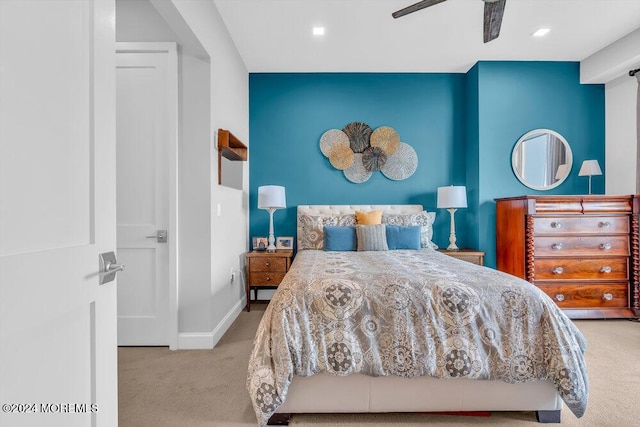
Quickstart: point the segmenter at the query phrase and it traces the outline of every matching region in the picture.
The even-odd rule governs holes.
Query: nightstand
[[[484,257],[485,253],[483,252],[470,249],[461,249],[457,251],[449,251],[445,249],[438,249],[438,251],[449,256],[469,262],[482,266],[484,265]]]
[[[246,288],[247,298],[246,309],[250,312],[250,293],[252,286],[255,291],[255,297],[256,301],[259,287],[266,288],[277,288],[280,283],[289,269],[292,261],[293,253],[291,250],[277,250],[273,252],[263,251],[253,251],[246,254]]]

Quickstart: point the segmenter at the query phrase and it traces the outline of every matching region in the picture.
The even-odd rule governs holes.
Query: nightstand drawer
[[[438,251],[446,255],[468,262],[482,266],[484,265],[484,257],[485,253],[480,251],[476,251],[471,249],[461,249],[457,251],[451,251],[444,249],[438,249]]]
[[[254,272],[260,271],[269,272],[287,272],[287,259],[281,257],[279,258],[271,257],[269,258],[257,258],[251,261],[251,271]]]
[[[279,284],[285,276],[285,272],[251,272],[250,274],[251,286],[275,286]]]

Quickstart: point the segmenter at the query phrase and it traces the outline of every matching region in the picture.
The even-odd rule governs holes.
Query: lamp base
[[[268,211],[269,211],[270,219],[269,231],[268,242],[269,243],[267,249],[268,252],[275,252],[276,250],[274,234],[273,223],[273,214],[275,210],[275,208],[269,208]]]
[[[457,209],[455,208],[450,208],[446,210],[448,210],[450,214],[450,236],[449,240],[450,244],[447,248],[448,251],[459,251],[459,249],[457,245],[456,244],[455,223],[454,216]]]

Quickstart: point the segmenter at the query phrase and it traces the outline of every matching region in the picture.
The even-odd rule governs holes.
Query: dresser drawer
[[[259,271],[264,272],[287,272],[287,260],[284,258],[279,258],[271,257],[269,258],[258,258],[252,259],[251,264],[251,272],[257,272]]]
[[[628,258],[624,257],[614,258],[559,258],[536,258],[534,262],[535,280],[550,280],[584,279],[589,280],[599,279],[606,280],[627,280],[629,271]]]
[[[536,286],[548,295],[562,308],[599,307],[624,307],[628,306],[628,284],[552,284],[536,282]]]
[[[251,286],[276,286],[280,284],[285,275],[285,272],[251,272]]]
[[[534,217],[534,235],[547,234],[629,234],[629,216],[574,216],[572,217]]]
[[[618,236],[584,236],[580,237],[566,236],[538,236],[534,237],[534,257],[556,256],[630,256],[629,239],[628,235],[620,235]]]

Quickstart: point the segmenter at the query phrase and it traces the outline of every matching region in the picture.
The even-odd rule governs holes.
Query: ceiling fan
[[[482,0],[484,3],[484,43],[490,42],[499,36],[500,29],[505,6],[506,0]],[[423,0],[392,13],[393,18],[398,18],[422,9],[444,2],[445,0]]]

